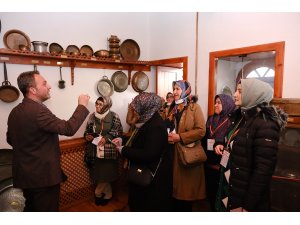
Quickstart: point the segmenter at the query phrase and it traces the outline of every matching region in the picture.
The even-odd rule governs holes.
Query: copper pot
[[[33,47],[34,47],[34,51],[42,53],[43,52],[47,52],[47,48],[48,44],[47,42],[39,41],[32,41]]]
[[[115,35],[111,35],[111,37],[107,40],[111,43],[119,43],[120,41],[120,39]]]

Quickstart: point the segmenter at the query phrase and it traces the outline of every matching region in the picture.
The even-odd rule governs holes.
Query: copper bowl
[[[20,44],[19,47],[20,50],[23,51],[30,51],[31,50],[30,47],[22,44]]]
[[[99,50],[95,52],[94,55],[94,56],[99,57],[109,57],[109,51],[105,50]]]

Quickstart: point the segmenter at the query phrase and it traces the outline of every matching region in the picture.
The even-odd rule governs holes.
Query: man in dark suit
[[[14,187],[22,189],[26,200],[24,211],[59,211],[59,201],[60,184],[63,180],[63,173],[60,164],[59,134],[62,135],[71,136],[75,134],[89,113],[86,107],[90,97],[87,95],[80,95],[78,99],[78,105],[70,119],[66,121],[58,118],[42,103],[50,98],[50,91],[51,87],[38,71],[30,71],[20,74],[17,80],[20,91],[24,94],[24,100],[12,110],[8,118],[7,142],[13,147],[13,181]]]

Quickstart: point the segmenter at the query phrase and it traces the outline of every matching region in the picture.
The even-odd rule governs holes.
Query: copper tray
[[[131,39],[126,39],[120,46],[120,53],[123,59],[126,60],[131,60],[135,61],[139,59],[140,55],[140,49],[138,43]]]
[[[80,49],[75,45],[69,45],[68,47],[67,45],[66,52],[67,53],[71,55],[80,55]]]
[[[94,52],[92,48],[88,45],[83,45],[80,49],[81,56],[82,55],[84,55],[89,57],[93,56]]]
[[[61,45],[60,45],[57,43],[51,43],[49,46],[49,51],[50,53],[54,53],[58,54],[62,53],[63,49],[64,50]]]
[[[149,83],[149,79],[147,75],[143,72],[141,71],[139,71],[135,73],[132,78],[132,85],[133,89],[137,92],[141,92],[145,91],[148,87]]]
[[[128,86],[128,79],[125,73],[121,71],[117,71],[112,75],[111,80],[114,86],[114,90],[117,92],[122,92],[126,90]]]
[[[6,32],[3,37],[3,41],[5,46],[10,49],[19,50],[19,45],[24,45],[29,47],[30,49],[31,47],[31,42],[29,37],[23,32],[19,30],[13,29]]]

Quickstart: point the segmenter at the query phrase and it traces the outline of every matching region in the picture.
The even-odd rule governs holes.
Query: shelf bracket
[[[76,62],[75,61],[71,61],[70,65],[71,73],[71,85],[74,85],[74,70]]]
[[[129,65],[128,74],[128,85],[130,85],[131,79],[131,73],[134,67],[131,65],[130,67]]]

